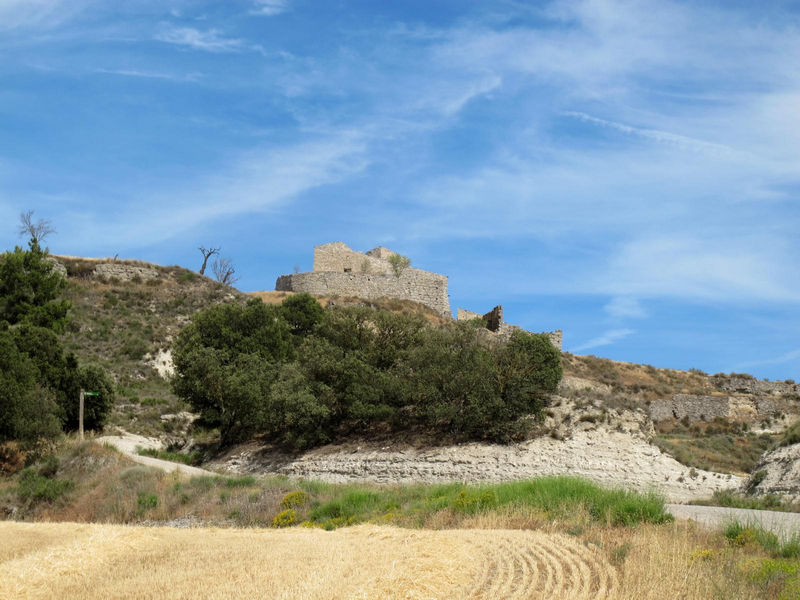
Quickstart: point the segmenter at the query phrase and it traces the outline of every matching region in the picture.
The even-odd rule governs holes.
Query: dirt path
[[[754,524],[759,525],[765,529],[774,533],[780,537],[790,537],[794,535],[800,535],[800,514],[774,511],[742,509],[720,507],[667,504],[666,509],[677,518],[695,521],[702,524],[714,527],[719,527],[734,520],[744,524]]]
[[[160,448],[160,443],[153,439],[127,433],[119,436],[104,436],[93,440],[99,444],[109,444],[135,462],[162,470],[168,473],[177,472],[190,476],[215,476],[219,474],[200,468],[137,454],[137,448]]]
[[[0,598],[195,598],[201,589],[203,598],[263,598],[305,600],[372,598],[393,599],[454,598],[518,600],[540,598],[600,599],[613,598],[619,587],[617,572],[599,552],[568,536],[532,531],[484,530],[409,530],[368,525],[340,529],[333,532],[303,528],[263,530],[146,528],[104,525],[0,522],[0,538],[8,542],[9,551],[0,553]]]

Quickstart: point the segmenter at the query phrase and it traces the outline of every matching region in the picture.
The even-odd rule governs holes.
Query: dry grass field
[[[761,577],[765,561],[743,562],[736,552],[720,546],[713,534],[681,524],[628,528],[596,527],[576,537],[551,530],[514,530],[485,528],[504,523],[505,519],[477,517],[467,530],[413,530],[367,524],[329,532],[318,529],[188,529],[64,523],[0,522],[0,598],[63,598],[176,599],[180,598],[361,599],[483,599],[564,598],[644,600],[732,598],[794,598],[798,590]]]
[[[316,529],[263,530],[154,528],[77,524],[0,523],[0,536],[4,541],[0,556],[0,598],[269,598],[273,599],[438,598],[613,598],[618,586],[616,570],[595,550],[566,535],[532,531],[463,530],[429,531],[367,525],[327,532]]]

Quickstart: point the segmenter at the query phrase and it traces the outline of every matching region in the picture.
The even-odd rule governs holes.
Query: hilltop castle
[[[410,267],[399,269],[397,273],[389,259],[396,253],[382,246],[364,253],[354,251],[341,241],[315,246],[313,272],[283,275],[278,278],[275,289],[279,291],[305,292],[316,295],[335,296],[351,296],[369,299],[384,297],[411,300],[429,307],[443,317],[452,318],[447,287],[448,280],[446,276]]]
[[[383,297],[410,300],[429,307],[442,317],[452,319],[449,297],[447,290],[448,280],[447,276],[410,267],[402,267],[392,263],[392,257],[398,254],[386,247],[377,247],[365,253],[354,251],[341,241],[315,246],[312,272],[283,275],[276,280],[276,291],[302,292],[324,296],[349,296],[367,299],[375,299]],[[487,323],[487,329],[503,337],[509,336],[520,327],[503,322],[502,307],[498,306],[485,315],[458,309],[458,321],[482,317]],[[547,332],[553,346],[561,350],[562,342],[562,331]]]

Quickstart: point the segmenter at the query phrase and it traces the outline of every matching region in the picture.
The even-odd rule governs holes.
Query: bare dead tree
[[[20,226],[18,231],[21,236],[29,236],[38,242],[42,242],[51,234],[56,232],[50,220],[44,219],[40,219],[34,222],[33,217],[34,213],[33,209],[20,213]]]
[[[215,258],[212,264],[212,271],[217,281],[225,285],[231,286],[239,280],[239,277],[235,276],[235,268],[230,258]]]
[[[209,258],[214,255],[218,255],[221,248],[220,247],[207,249],[204,247],[198,247],[199,251],[203,254],[203,262],[199,272],[200,276],[204,274]]]

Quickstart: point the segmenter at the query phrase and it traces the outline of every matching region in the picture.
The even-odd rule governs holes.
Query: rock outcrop
[[[644,491],[656,490],[677,503],[711,496],[714,491],[741,487],[745,479],[741,477],[693,469],[679,463],[647,441],[653,425],[642,411],[607,411],[603,416],[593,406],[582,411],[562,398],[561,405],[552,409],[543,427],[552,432],[522,443],[507,445],[475,443],[419,448],[397,442],[385,446],[373,443],[330,445],[295,456],[253,444],[238,448],[207,466],[239,473],[272,473],[331,482],[426,483],[461,481],[474,483],[508,481],[547,475],[565,474],[582,476],[602,484]],[[574,415],[567,426],[564,422],[563,415]]]
[[[800,502],[800,444],[792,444],[792,445],[780,447],[764,454],[755,468],[743,491],[749,491],[755,495],[776,494],[791,502]]]

